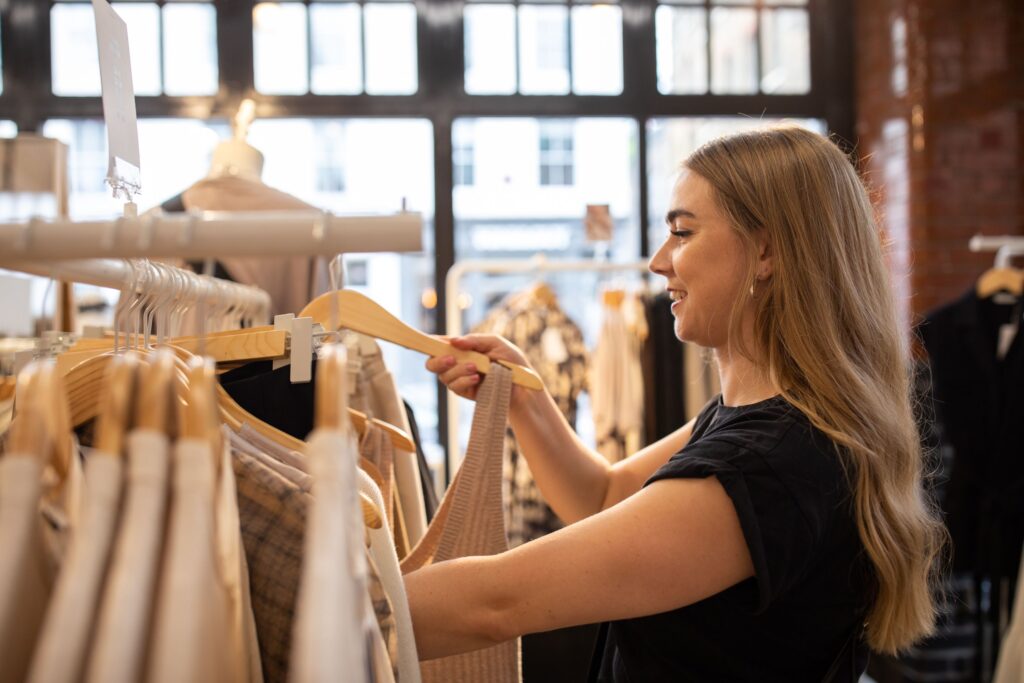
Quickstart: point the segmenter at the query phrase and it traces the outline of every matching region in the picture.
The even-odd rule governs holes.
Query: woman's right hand
[[[474,363],[468,362],[460,362],[452,355],[431,357],[426,362],[426,369],[438,375],[439,380],[447,386],[449,390],[464,398],[475,400],[482,377]],[[472,334],[460,337],[441,337],[459,350],[474,351],[484,354],[492,361],[502,360],[529,367],[525,354],[508,340],[500,336],[487,334]],[[516,401],[516,392],[523,387],[513,386],[513,401]]]

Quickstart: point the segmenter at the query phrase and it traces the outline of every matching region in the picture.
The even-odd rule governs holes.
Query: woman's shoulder
[[[833,440],[814,426],[802,412],[780,395],[755,404],[733,407],[723,405],[720,398],[712,402],[704,409],[688,444],[649,479],[648,483],[667,478],[714,476],[740,479],[754,501],[766,497],[778,501],[778,493],[790,499],[809,516],[817,518],[849,498],[850,489],[839,450]],[[818,518],[812,526],[820,527],[822,521]]]

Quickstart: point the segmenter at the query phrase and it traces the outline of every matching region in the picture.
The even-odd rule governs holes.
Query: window
[[[416,24],[415,5],[405,2],[337,3],[262,2],[253,7],[254,73],[256,89],[262,93],[284,95],[329,94],[413,95],[418,88]]]
[[[470,2],[464,9],[465,85],[467,93],[480,95],[495,94],[563,95],[568,94],[615,95],[622,93],[622,9],[610,4],[581,4],[571,6],[558,2],[514,5]]]
[[[343,142],[345,133],[343,124],[337,121],[319,121],[314,123],[315,136],[319,143],[316,149],[316,188],[319,193],[339,193],[345,191],[345,186],[343,162]]]
[[[159,5],[154,2],[118,2],[111,4],[127,25],[134,92],[140,96],[155,96],[163,94],[175,96],[212,95],[218,91],[218,75],[216,33],[216,10],[210,2],[176,2]],[[61,96],[100,96],[100,81],[94,17],[91,4],[80,2],[57,2],[51,10],[52,93]]]
[[[573,125],[560,122],[545,122],[540,124],[539,131],[539,144],[540,186],[556,186],[573,185],[573,169],[574,165],[573,148]]]
[[[472,121],[460,120],[453,125],[453,182],[455,186],[474,186],[474,159],[473,126]]]
[[[802,94],[810,91],[810,39],[809,18],[806,0],[773,0],[756,3],[752,0],[679,0],[675,3],[658,5],[655,16],[658,89],[662,94]]]

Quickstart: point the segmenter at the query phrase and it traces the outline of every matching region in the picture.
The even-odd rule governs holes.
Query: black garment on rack
[[[433,518],[439,503],[432,473],[427,463],[421,443],[418,427],[413,409],[407,401],[403,400],[403,405],[409,422],[412,438],[416,446],[416,454],[424,500],[427,522],[429,523]]]
[[[991,299],[979,299],[972,289],[955,301],[928,314],[919,331],[929,357],[937,431],[948,462],[940,499],[952,542],[952,569],[957,575],[970,574],[975,580],[974,593],[982,597],[977,622],[978,651],[985,660],[978,662],[974,680],[985,681],[998,655],[1000,614],[1012,604],[1024,532],[1024,330],[1019,330],[1000,361],[997,352],[1000,326],[1021,318],[1021,300],[1014,305],[1002,305]]]
[[[692,605],[651,616],[611,622],[600,681],[735,681],[768,682],[820,681],[848,643],[855,643],[856,672],[864,671],[868,649],[857,638],[874,595],[875,581],[854,520],[852,492],[833,442],[793,406],[778,396],[749,406],[729,407],[716,399],[698,417],[690,443],[656,472],[644,486],[664,479],[717,477],[734,504],[752,560],[755,576]],[[851,671],[843,667],[841,681],[856,683]]]
[[[686,382],[683,343],[675,336],[675,320],[670,308],[671,300],[668,294],[664,292],[652,297],[645,297],[644,304],[648,327],[648,336],[643,346],[641,358],[644,382],[645,406],[645,431],[648,444],[652,443],[670,434],[685,424],[688,419],[685,398]]]

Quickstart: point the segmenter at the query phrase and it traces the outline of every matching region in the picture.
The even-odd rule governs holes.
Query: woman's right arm
[[[519,447],[545,500],[566,525],[580,520],[613,505],[639,491],[648,477],[686,444],[692,432],[693,421],[668,436],[613,465],[598,453],[584,444],[569,425],[547,390],[537,391],[514,385],[509,417]],[[458,363],[451,356],[428,359],[427,368],[438,375],[451,391],[474,400],[481,378],[472,364]],[[505,360],[528,366],[523,353],[503,338],[491,335],[470,335],[450,340],[456,348],[481,352],[494,360]]]

